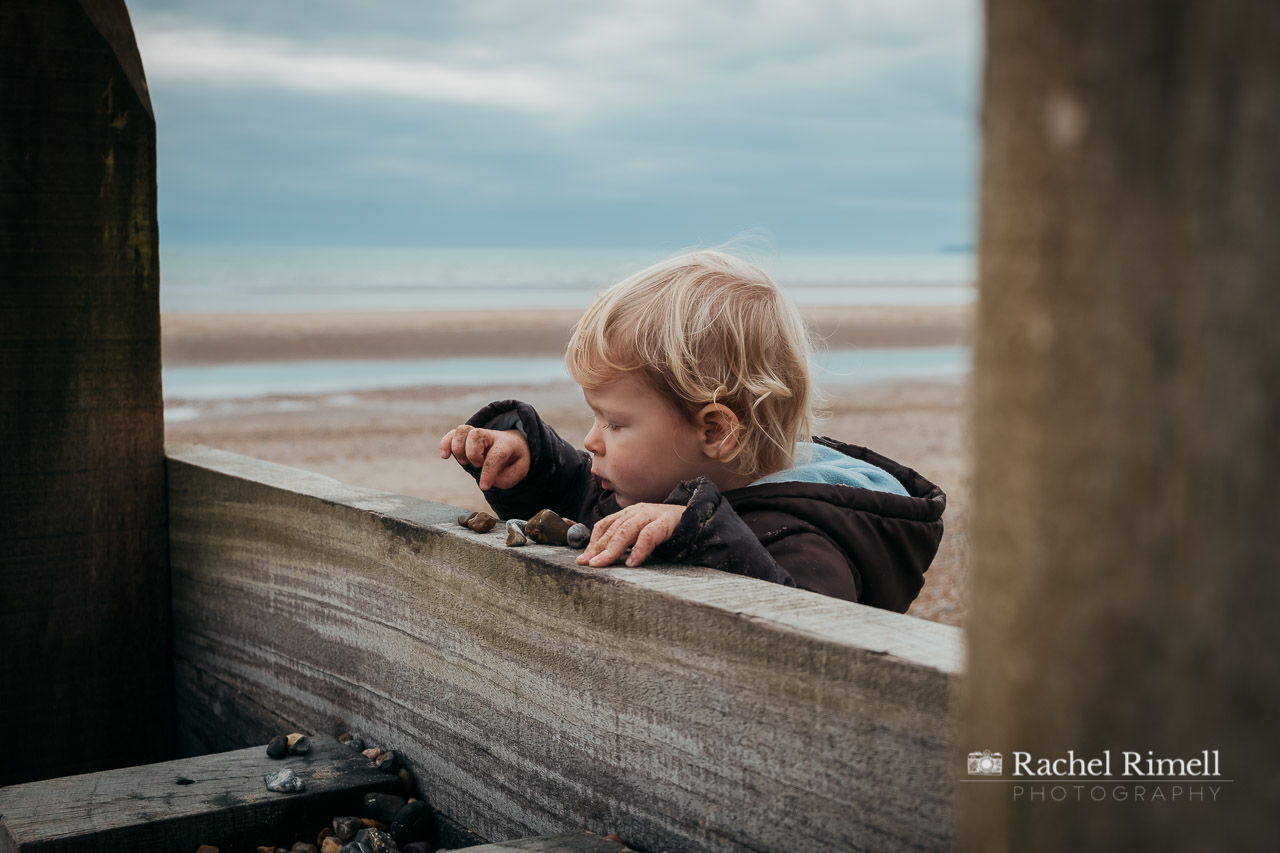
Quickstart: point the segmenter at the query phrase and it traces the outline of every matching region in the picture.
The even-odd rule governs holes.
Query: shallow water
[[[163,371],[164,393],[167,400],[199,401],[241,399],[278,395],[313,395],[432,386],[457,387],[507,384],[539,384],[570,381],[561,358],[512,358],[476,357],[445,359],[373,360],[323,360],[255,363],[167,368]],[[899,379],[956,379],[967,374],[971,355],[966,347],[938,347],[934,348],[895,348],[835,350],[820,354],[815,363],[815,378],[820,386],[833,386]]]
[[[664,253],[590,250],[394,249],[325,247],[191,246],[166,244],[161,247],[162,280],[161,299],[163,311],[198,312],[326,311],[549,307],[586,307],[596,293],[664,257]],[[975,262],[971,253],[903,254],[819,253],[779,253],[754,258],[798,305],[950,305],[972,303]]]

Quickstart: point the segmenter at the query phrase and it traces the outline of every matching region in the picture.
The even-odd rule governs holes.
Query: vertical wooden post
[[[975,498],[966,713],[960,750],[1002,751],[1005,782],[978,784],[960,767],[961,838],[971,850],[1274,850],[1280,762],[1280,555],[1280,492],[1280,4],[1236,0],[1059,0],[988,0],[981,214],[981,290],[974,390]],[[1155,799],[1150,783],[1137,803],[1133,785],[1066,786],[1062,801],[1013,796],[1013,750],[1047,758],[1113,755],[1112,777],[1122,777],[1121,750],[1189,760],[1216,749],[1222,776],[1184,783],[1181,800]]]
[[[127,11],[120,0],[8,0],[0,5],[0,454],[0,722],[6,740],[0,785],[165,759],[173,752],[170,610],[160,370],[154,119]]]

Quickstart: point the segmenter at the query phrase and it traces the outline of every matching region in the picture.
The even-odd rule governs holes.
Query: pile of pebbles
[[[416,784],[412,774],[395,751],[369,744],[361,735],[342,733],[336,739],[372,760],[380,771],[399,776],[404,796],[370,791],[363,799],[364,816],[338,816],[318,832],[315,842],[299,840],[288,848],[271,845],[257,846],[256,853],[432,853],[437,849],[426,840],[432,824],[432,811],[428,803],[415,797]],[[310,752],[310,737],[301,733],[274,736],[266,749],[269,758],[282,758],[288,755],[304,755]],[[263,776],[268,790],[284,793],[305,791],[305,782],[292,770],[286,768]],[[218,847],[201,844],[196,853],[220,853]]]
[[[530,540],[536,544],[563,545],[578,549],[585,548],[590,540],[590,530],[585,524],[560,516],[550,509],[543,509],[527,520],[511,519],[506,521],[506,546],[511,547],[525,546]],[[478,533],[487,533],[499,523],[497,518],[485,512],[470,512],[457,517],[457,524]]]

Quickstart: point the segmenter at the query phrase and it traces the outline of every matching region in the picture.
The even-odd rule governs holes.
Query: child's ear
[[[705,406],[695,415],[695,421],[703,447],[703,452],[710,458],[719,459],[733,451],[737,446],[740,421],[734,412],[722,404],[712,403]]]

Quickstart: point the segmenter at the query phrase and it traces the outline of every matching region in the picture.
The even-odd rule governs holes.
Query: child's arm
[[[576,562],[597,567],[610,565],[624,554],[627,548],[633,548],[626,565],[640,565],[651,553],[660,560],[692,563],[789,586],[797,586],[789,570],[781,565],[733,509],[714,484],[704,478],[679,484],[664,504],[634,504],[604,519],[594,527],[590,544]]]
[[[594,505],[598,487],[590,473],[590,455],[574,448],[541,419],[532,407],[520,401],[506,400],[491,403],[440,441],[442,459],[452,455],[478,481],[488,503],[501,518],[528,518],[540,510],[549,508],[562,515],[584,521]],[[513,456],[498,459],[492,477],[486,481],[483,477],[489,465],[488,456],[497,450],[500,444]],[[460,433],[464,434],[460,453],[455,450]],[[475,443],[475,457],[469,454],[469,443]],[[493,446],[484,447],[495,434]],[[523,454],[523,464],[515,457]]]

